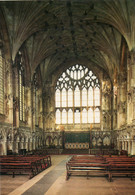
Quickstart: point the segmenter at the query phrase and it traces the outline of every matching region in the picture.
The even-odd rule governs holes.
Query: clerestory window
[[[69,68],[64,72],[62,74],[57,81],[55,95],[55,105],[56,111],[55,115],[56,119],[56,124],[80,124],[80,123],[84,124],[91,123],[100,123],[100,84],[98,79],[96,75],[90,70],[86,67],[85,66],[77,64]]]

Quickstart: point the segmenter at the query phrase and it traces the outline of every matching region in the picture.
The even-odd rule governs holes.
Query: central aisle
[[[65,166],[67,159],[64,160],[60,163],[52,170],[49,172],[41,179],[34,185],[24,193],[22,194],[25,195],[39,195],[37,194],[44,195],[46,193],[51,186],[58,178],[59,177],[66,171]]]

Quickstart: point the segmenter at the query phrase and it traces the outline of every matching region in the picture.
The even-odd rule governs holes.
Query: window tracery
[[[85,66],[77,64],[69,68],[64,72],[62,74],[57,81],[55,90],[55,101],[56,115],[55,113],[56,120],[56,124],[76,124],[85,123],[83,124],[90,123],[100,123],[100,84],[98,79],[94,73],[86,67]]]

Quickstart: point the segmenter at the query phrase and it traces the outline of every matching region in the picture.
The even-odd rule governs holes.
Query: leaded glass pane
[[[62,91],[62,107],[66,107],[67,105],[66,90],[64,88]]]
[[[68,91],[68,107],[73,107],[73,92],[70,88]]]
[[[87,123],[87,110],[85,109],[83,109],[82,114],[82,123]]]
[[[80,123],[80,114],[79,110],[76,110],[75,113],[75,123]]]
[[[93,88],[91,86],[88,90],[88,106],[93,106]]]
[[[62,111],[62,124],[66,124],[67,122],[67,113],[65,109]]]
[[[55,103],[56,107],[60,107],[60,90],[56,90],[55,97]]]
[[[75,89],[74,96],[74,102],[76,107],[80,106],[80,91],[78,85]]]
[[[95,111],[95,123],[100,123],[100,112],[98,108],[96,108]]]
[[[82,106],[87,106],[87,91],[85,87],[83,90],[82,88]]]
[[[95,106],[99,106],[100,104],[100,91],[98,87],[96,87],[94,91],[95,95]]]
[[[69,108],[68,115],[68,124],[72,124],[73,122],[73,111],[70,109]]]
[[[60,110],[58,108],[56,111],[56,116],[55,114],[56,120],[56,124],[60,124],[60,120],[61,122],[60,117]]]
[[[90,108],[88,111],[88,123],[93,123],[93,110]]]

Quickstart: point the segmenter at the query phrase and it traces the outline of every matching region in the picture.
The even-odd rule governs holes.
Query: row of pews
[[[98,175],[107,176],[109,181],[112,181],[112,177],[115,176],[129,176],[132,181],[135,174],[135,158],[121,155],[122,156],[104,156],[86,155],[75,155],[77,156],[72,156],[70,160],[66,163],[66,168],[67,172],[66,176],[66,180],[68,180],[71,175],[86,175],[88,179],[88,177],[94,175]]]
[[[16,174],[28,174],[29,176],[30,179],[42,171],[51,166],[51,157],[49,155],[41,156],[35,155],[29,156],[17,155],[19,156],[14,156],[10,155],[12,156],[0,156],[0,174],[12,174],[13,178]]]

